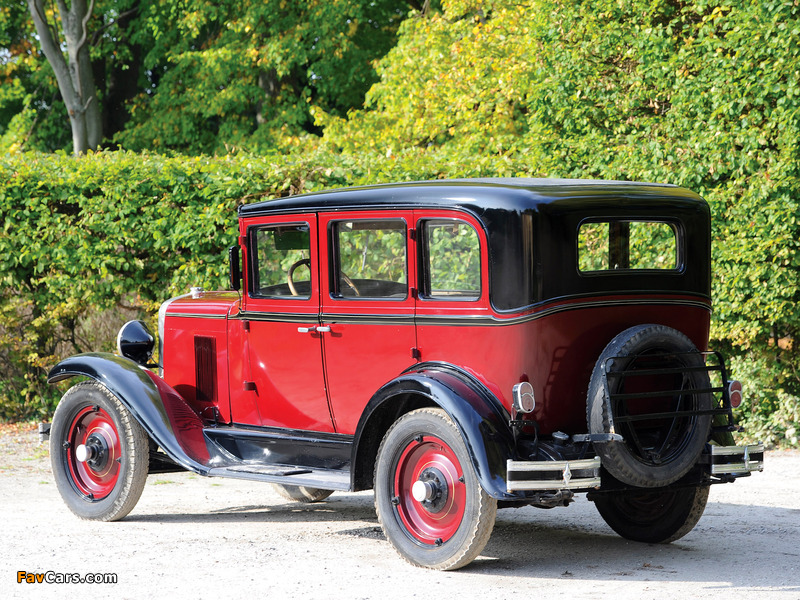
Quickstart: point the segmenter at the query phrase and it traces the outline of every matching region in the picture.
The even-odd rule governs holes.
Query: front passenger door
[[[251,422],[258,420],[261,426],[325,432],[333,431],[325,385],[322,360],[321,333],[316,330],[319,325],[319,280],[316,214],[261,218],[245,224],[248,262],[244,310],[240,317],[245,324],[243,333],[250,376],[245,378],[242,401],[238,413]],[[232,416],[237,420],[237,410]]]

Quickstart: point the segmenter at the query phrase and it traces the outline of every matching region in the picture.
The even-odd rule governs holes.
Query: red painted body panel
[[[529,316],[546,315],[524,323],[510,325],[456,326],[420,325],[417,329],[423,361],[441,361],[465,367],[477,377],[511,410],[511,392],[514,385],[522,381],[532,382],[537,404],[532,416],[545,434],[560,430],[569,433],[580,433],[586,430],[586,395],[591,372],[598,357],[607,343],[619,333],[631,326],[646,323],[663,324],[681,330],[692,339],[698,348],[706,349],[710,311],[699,306],[675,306],[676,298],[663,299],[664,304],[643,304],[645,300],[652,302],[654,298],[627,298],[624,305],[604,306],[610,299],[601,298],[581,300],[582,308],[548,314],[549,310],[560,305],[548,305]]]
[[[238,423],[326,432],[333,432],[324,378],[321,335],[310,331],[300,332],[300,328],[313,328],[319,324],[319,276],[316,214],[301,214],[284,217],[249,220],[241,226],[242,236],[247,235],[248,228],[266,224],[306,224],[310,229],[311,274],[311,296],[306,299],[290,296],[282,298],[259,298],[246,294],[244,300],[244,311],[241,317],[247,321],[244,334],[244,359],[248,362],[250,379],[255,389],[243,391],[232,404],[233,420]],[[281,316],[291,316],[292,321],[281,321]],[[252,409],[254,403],[257,408],[258,418]],[[246,279],[251,275],[246,269]]]
[[[255,389],[249,393],[255,395],[261,421],[259,425],[316,431],[333,431],[323,377],[320,333],[298,333],[298,326],[316,325],[316,315],[310,315],[308,323],[288,323],[251,321],[248,349],[250,358],[250,367]],[[235,404],[232,410],[235,422],[248,423],[240,420]]]
[[[167,308],[164,329],[162,365],[164,381],[171,386],[204,418],[214,420],[213,407],[219,411],[218,417],[224,421],[230,420],[227,320],[229,313],[238,310],[238,294],[226,292],[203,292],[194,297],[190,295],[173,299]],[[195,340],[197,336],[213,338],[216,349],[216,397],[213,403],[199,399],[196,388],[196,367]]]

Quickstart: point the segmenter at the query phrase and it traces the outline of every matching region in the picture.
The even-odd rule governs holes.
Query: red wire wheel
[[[53,417],[50,434],[50,447],[51,463],[56,484],[62,498],[73,513],[82,518],[92,520],[111,521],[120,519],[129,513],[138,501],[144,487],[149,467],[149,440],[147,434],[117,397],[97,382],[87,381],[72,387],[62,398]]]
[[[496,514],[497,502],[481,488],[460,432],[442,409],[427,408],[410,412],[395,422],[385,435],[378,454],[375,473],[375,499],[377,513],[386,537],[402,557],[415,565],[441,570],[453,570],[464,566],[478,556],[490,537]]]
[[[68,433],[67,462],[73,481],[80,492],[90,499],[100,500],[108,496],[113,490],[119,479],[121,446],[115,424],[109,414],[98,406],[88,406],[81,409],[72,421]],[[79,460],[76,454],[90,457]]]

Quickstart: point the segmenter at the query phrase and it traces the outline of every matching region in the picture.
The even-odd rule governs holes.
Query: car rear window
[[[580,225],[578,233],[578,268],[581,273],[593,273],[624,270],[662,270],[673,271],[679,269],[679,238],[676,225],[660,221],[616,220],[585,222]]]

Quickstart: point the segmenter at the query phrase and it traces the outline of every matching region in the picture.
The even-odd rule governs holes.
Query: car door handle
[[[331,330],[330,326],[313,326],[309,327],[298,327],[298,333],[317,333],[330,332]]]
[[[316,331],[320,333],[325,332],[331,332],[331,327],[329,326],[318,326],[317,328],[316,326]]]

